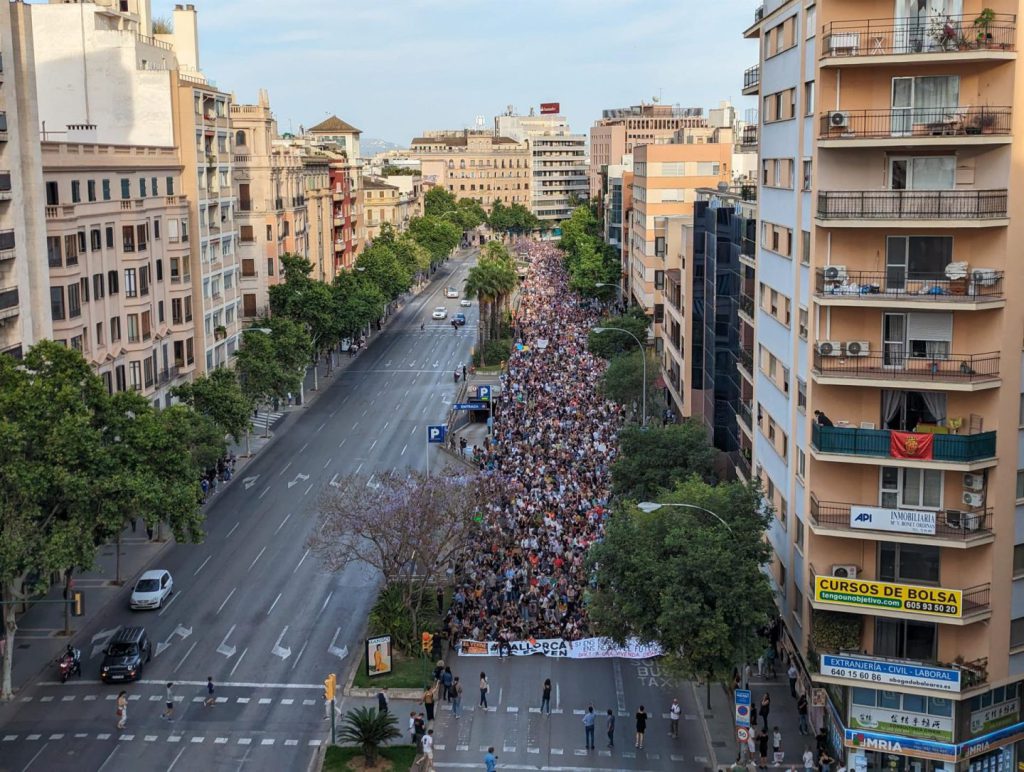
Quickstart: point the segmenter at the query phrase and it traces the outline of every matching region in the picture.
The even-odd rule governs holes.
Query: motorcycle
[[[69,648],[58,660],[60,674],[61,683],[65,683],[72,674],[82,677],[81,664],[81,658],[80,650],[76,648],[74,649]]]

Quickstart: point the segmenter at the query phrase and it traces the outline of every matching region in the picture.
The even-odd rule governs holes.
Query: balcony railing
[[[963,15],[941,15],[913,18],[889,18],[832,22],[823,26],[822,45],[822,57],[875,56],[926,54],[939,54],[985,50],[1014,51],[1016,16],[1012,14],[995,14],[993,21],[984,28],[975,25],[975,15]]]
[[[0,289],[0,319],[17,315],[19,310],[19,291],[17,287]]]
[[[817,373],[831,376],[876,379],[974,383],[999,379],[1000,352],[974,354],[948,354],[943,357],[915,357],[904,352],[858,355],[827,356],[815,350],[814,357],[814,368]]]
[[[854,456],[891,457],[891,431],[883,429],[869,429],[822,426],[816,423],[812,425],[812,445],[818,452]],[[994,458],[996,449],[996,431],[990,431],[969,435],[933,434],[932,461],[962,463],[969,463]]]
[[[993,510],[989,508],[979,510],[963,511],[953,509],[936,511],[934,537],[941,539],[949,539],[959,541],[968,541],[981,537],[991,535]],[[851,524],[851,509],[858,505],[841,502],[819,501],[812,495],[810,502],[810,513],[815,525],[841,530],[848,530],[856,534],[872,529],[853,528]],[[887,531],[878,531],[878,533],[887,533]]]
[[[950,279],[944,274],[932,274],[915,272],[910,276],[901,268],[889,272],[873,271],[849,271],[844,268],[841,274],[827,268],[818,268],[816,273],[815,294],[826,297],[851,295],[871,299],[880,296],[887,298],[910,298],[923,301],[974,302],[980,299],[993,300],[1002,298],[1004,294],[1002,283],[1005,272],[992,269],[973,269],[964,278]]]
[[[894,108],[832,111],[821,114],[819,133],[820,139],[865,139],[934,137],[990,135],[1007,136],[1011,133],[1012,107],[971,107],[951,106],[928,108]]]
[[[754,316],[754,304],[753,300],[750,296],[743,294],[738,294],[739,302],[739,309],[749,317],[752,319]]]
[[[874,220],[897,219],[915,220],[924,219],[988,219],[1007,218],[1007,189],[986,190],[892,190],[830,191],[818,193],[817,218],[822,219],[853,219]]]
[[[754,14],[754,23],[760,22],[764,15],[764,5],[762,4],[755,9]]]
[[[738,362],[747,372],[753,374],[753,351],[743,348],[738,349]]]
[[[760,65],[753,65],[745,70],[743,80],[743,89],[753,89],[758,87],[760,83]]]
[[[745,146],[756,146],[758,143],[758,126],[754,125],[749,125],[743,127],[740,137],[740,145]]]
[[[748,429],[752,431],[753,424],[752,409],[752,404],[741,400],[737,412],[742,422]]]

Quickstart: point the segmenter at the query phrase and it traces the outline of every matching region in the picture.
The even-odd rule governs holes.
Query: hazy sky
[[[751,24],[757,0],[323,0],[196,0],[200,33],[200,65],[208,77],[243,103],[255,102],[258,87],[267,87],[281,132],[310,126],[333,112],[363,130],[364,134],[405,145],[424,129],[463,128],[482,115],[488,128],[509,103],[524,113],[541,102],[559,102],[575,131],[585,132],[603,108],[625,106],[660,95],[664,103],[709,108],[728,98],[741,109],[755,106],[752,98],[740,96],[743,69],[757,61],[756,43],[742,39],[742,30]],[[153,0],[154,15],[169,17],[174,0]]]

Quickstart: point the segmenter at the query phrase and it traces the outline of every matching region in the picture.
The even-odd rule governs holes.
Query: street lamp
[[[640,349],[643,369],[642,402],[642,426],[646,427],[646,421],[647,417],[646,404],[647,375],[646,366],[646,353],[643,343],[632,333],[620,327],[600,326],[592,327],[592,331],[596,333],[602,333],[606,331],[618,331],[626,334],[636,342]]]
[[[621,294],[622,290],[621,284],[616,283],[600,283],[600,282],[593,285],[595,287],[611,287],[616,289],[617,302],[620,306],[622,302]]]
[[[714,512],[698,505],[683,503],[640,502],[636,507],[647,514],[658,510],[664,507],[685,508],[700,511],[713,517],[722,525],[732,532],[733,530],[729,524],[720,516]]]

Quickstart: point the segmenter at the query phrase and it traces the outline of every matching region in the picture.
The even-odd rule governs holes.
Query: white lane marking
[[[356,429],[359,423],[357,420],[353,425],[352,428],[354,430]]]
[[[356,469],[354,473],[358,475],[359,471],[360,471],[364,464],[363,465],[362,461]]]
[[[111,752],[98,769],[97,772],[102,772],[117,752],[120,746],[115,746]],[[29,762],[23,769],[23,772],[28,769],[28,768],[43,751],[48,746],[44,745],[36,755]],[[108,734],[104,737],[97,736],[98,739],[107,739],[110,735]]]
[[[282,521],[275,531],[275,535],[281,530],[292,515],[292,513],[288,513]]]
[[[225,538],[230,538],[231,536],[234,532],[239,526],[240,525],[240,521],[238,521],[231,529],[228,533]]]
[[[324,423],[322,423],[318,428],[316,431],[316,433],[318,433],[324,428],[326,424]]]
[[[293,571],[293,574],[297,572],[299,568],[310,553],[310,549],[307,549]]]
[[[209,562],[212,557],[210,554],[196,570],[193,575],[196,576],[205,566]]]
[[[323,467],[323,469],[329,468],[328,467],[333,459],[332,458],[328,458]]]
[[[345,443],[347,438],[341,441],[338,446],[340,449]]]
[[[178,597],[181,593],[181,590],[171,595],[170,599],[164,604],[158,613],[158,616],[162,616]]]
[[[308,495],[308,494],[314,485],[314,483],[311,483],[307,488],[304,493],[304,495]]]
[[[236,661],[229,674],[229,675],[233,676],[235,671],[241,662],[247,652],[247,648],[243,650],[243,651]]]
[[[218,615],[233,595],[237,588],[233,588],[229,594],[222,603],[218,609],[216,613]]]
[[[376,445],[378,440],[375,439],[368,450],[372,451],[375,446]]]
[[[623,684],[623,680],[621,666],[618,659],[613,659],[613,665],[614,681],[616,690],[617,708],[620,714],[626,710],[626,703]]]
[[[250,564],[247,570],[251,570],[256,563],[264,553],[266,549],[265,545]]]
[[[404,445],[400,455],[404,455],[408,446],[407,444],[405,445]]]
[[[411,435],[414,435],[419,427],[417,426],[413,426],[412,428]]]
[[[322,614],[333,596],[333,590],[327,597],[324,601],[322,605],[319,613]]]
[[[173,672],[177,672],[178,670],[192,652],[199,641],[195,641],[182,658],[176,666],[174,667]]]
[[[296,665],[297,665],[299,660],[304,652],[308,644],[308,637],[300,649],[295,661],[294,661],[291,669],[294,670]]]
[[[299,454],[303,453],[308,446],[309,443],[307,441],[302,447],[299,452]]]
[[[183,746],[167,769],[167,772],[171,772],[184,752],[185,748]]]
[[[280,592],[271,605],[267,612],[268,617],[282,596]]]
[[[282,469],[279,473],[278,477],[283,476],[283,475],[291,465],[292,465],[293,461],[289,461]]]
[[[234,655],[237,650],[235,646],[228,646],[226,642],[235,629],[236,625],[233,624],[217,648],[217,652],[230,658]]]
[[[270,488],[269,484],[261,493],[257,498],[261,500],[266,494],[270,489]]]

